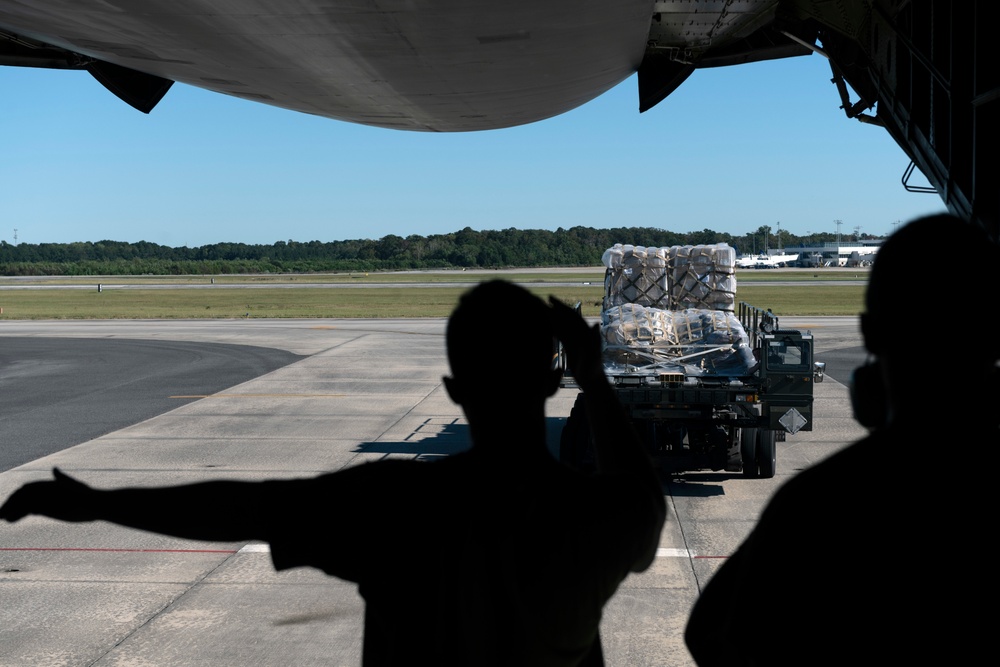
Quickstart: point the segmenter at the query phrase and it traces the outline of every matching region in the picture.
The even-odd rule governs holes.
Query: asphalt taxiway
[[[272,361],[245,370],[246,378],[220,377],[221,369],[181,385],[157,381],[155,372],[133,392],[159,402],[150,415],[135,415],[105,432],[66,443],[0,473],[0,500],[26,481],[48,478],[54,465],[98,487],[164,485],[211,479],[255,479],[309,476],[384,457],[435,458],[466,447],[467,431],[461,411],[448,399],[440,380],[447,372],[444,350],[444,319],[393,320],[261,320],[4,322],[0,344],[18,339],[62,348],[70,358],[95,340],[114,341],[125,348],[140,340],[172,343],[147,347],[151,358],[166,349],[216,349],[220,345],[240,345],[218,368],[240,366],[240,355],[256,350]],[[344,665],[360,665],[363,607],[355,586],[307,568],[274,573],[264,544],[192,542],[102,524],[68,524],[32,516],[14,525],[0,522],[0,665]],[[749,531],[766,501],[789,476],[835,452],[864,433],[850,415],[845,373],[863,358],[855,318],[782,318],[782,326],[810,328],[816,336],[817,360],[828,360],[828,378],[816,386],[815,431],[795,435],[779,445],[777,476],[770,480],[747,479],[727,473],[689,473],[664,481],[669,513],[657,560],[648,571],[628,578],[607,607],[602,629],[608,666],[692,665],[681,636],[688,612],[703,585]],[[552,446],[575,398],[575,390],[561,390],[548,404]],[[328,528],[315,539],[337,549],[337,516],[353,510],[337,506],[324,518]],[[114,372],[119,379],[142,375],[148,365],[134,357]],[[0,431],[4,450],[18,445]],[[406,544],[400,544],[400,567],[406,567]],[[61,417],[72,431],[73,415]]]

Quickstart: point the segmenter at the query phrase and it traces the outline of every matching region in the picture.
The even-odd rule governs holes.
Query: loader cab
[[[782,432],[793,434],[800,430],[812,430],[813,384],[817,381],[822,381],[822,372],[813,362],[813,335],[795,330],[778,330],[764,334],[761,338],[760,374],[769,428]]]
[[[763,359],[766,373],[774,372],[781,373],[797,373],[810,372],[812,365],[812,335],[803,335],[797,331],[779,331],[773,334],[768,334],[763,337]]]

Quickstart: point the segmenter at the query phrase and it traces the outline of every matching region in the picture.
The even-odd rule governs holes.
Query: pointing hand
[[[88,486],[61,472],[58,468],[53,468],[54,480],[34,482],[26,484],[12,494],[0,509],[0,518],[12,523],[32,514],[41,515],[65,521],[87,521],[95,519],[92,502],[96,492]]]

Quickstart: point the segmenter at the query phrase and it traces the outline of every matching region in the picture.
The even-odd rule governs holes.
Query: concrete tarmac
[[[58,339],[35,336],[5,336],[0,347],[0,395],[3,399],[0,421],[0,471],[140,422],[196,399],[198,395],[211,394],[264,374],[301,358],[287,351],[257,346],[159,340],[134,340],[107,338]]]
[[[256,345],[303,355],[303,359],[144,420],[0,473],[0,500],[26,481],[48,478],[54,465],[98,487],[165,485],[212,479],[259,479],[309,476],[384,457],[435,458],[466,447],[467,429],[460,409],[449,400],[440,382],[447,369],[444,351],[444,319],[408,320],[264,320],[4,322],[0,337],[114,338]],[[0,523],[0,666],[229,665],[360,665],[363,607],[355,586],[307,568],[274,573],[265,544],[191,542],[98,523],[68,524],[32,516],[14,525]],[[719,473],[689,473],[665,481],[669,512],[657,560],[647,572],[629,577],[607,607],[602,629],[608,666],[693,665],[681,638],[688,613],[702,586],[752,527],[764,503],[789,476],[836,451],[865,433],[851,418],[846,386],[833,375],[816,387],[816,430],[791,436],[779,445],[777,477],[767,481]],[[846,369],[860,346],[855,318],[782,318],[782,326],[811,328],[816,336],[818,359],[834,354]],[[575,390],[561,390],[548,404],[552,445],[575,399]],[[337,516],[353,509],[338,506],[316,520],[325,527],[315,538],[337,549]],[[399,565],[407,568],[407,544],[399,544]],[[484,377],[489,377],[489,354],[484,352]]]

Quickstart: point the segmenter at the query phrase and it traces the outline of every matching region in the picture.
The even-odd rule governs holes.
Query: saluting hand
[[[603,370],[601,342],[599,325],[590,326],[577,311],[555,298],[550,296],[552,328],[557,338],[561,341],[566,352],[568,366],[580,387],[585,391],[594,386],[595,382],[608,383]]]

